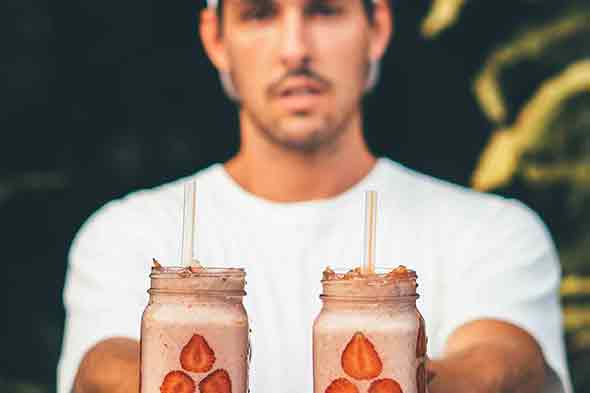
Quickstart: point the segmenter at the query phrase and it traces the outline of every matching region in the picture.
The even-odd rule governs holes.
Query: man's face
[[[273,142],[290,149],[315,150],[333,141],[343,132],[355,113],[359,113],[370,61],[371,27],[361,0],[224,0],[221,37],[227,68],[240,99],[242,115],[256,129]]]

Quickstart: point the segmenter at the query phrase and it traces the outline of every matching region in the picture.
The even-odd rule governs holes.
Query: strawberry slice
[[[426,355],[427,347],[427,338],[425,332],[425,322],[422,316],[419,311],[416,311],[418,316],[419,324],[419,328],[417,340],[416,351],[416,358],[422,357]]]
[[[368,393],[403,393],[401,387],[398,382],[392,379],[380,379],[374,381],[370,386]]]
[[[227,371],[222,369],[218,369],[212,373],[202,380],[199,384],[199,389],[200,393],[232,393],[231,380]]]
[[[341,359],[342,367],[346,374],[358,380],[367,380],[377,377],[382,371],[382,362],[372,343],[360,332],[356,332],[353,337],[344,350]]]
[[[329,386],[326,388],[325,393],[359,393],[358,388],[352,383],[345,378],[340,378],[331,382]]]
[[[211,370],[216,359],[214,352],[208,344],[203,336],[195,334],[183,348],[180,355],[180,362],[183,369],[187,371],[196,372],[207,372]]]
[[[167,374],[164,379],[160,388],[160,393],[195,393],[195,383],[191,377],[182,371],[172,371]]]

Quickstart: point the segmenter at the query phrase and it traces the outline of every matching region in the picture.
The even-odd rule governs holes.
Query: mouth
[[[318,88],[307,86],[297,86],[284,89],[279,95],[281,97],[306,96],[310,96],[320,94],[320,90]]]
[[[324,89],[322,85],[315,81],[306,78],[306,79],[291,80],[279,88],[275,97],[284,108],[289,111],[306,111],[311,109],[317,104],[317,100],[323,95]]]

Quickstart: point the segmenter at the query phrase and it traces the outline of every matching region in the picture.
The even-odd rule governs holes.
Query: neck
[[[314,200],[334,197],[349,189],[363,179],[371,171],[377,160],[370,152],[363,137],[361,114],[357,113],[349,123],[347,129],[342,131],[335,141],[312,152],[290,149],[276,144],[270,141],[254,128],[241,115],[241,145],[238,154],[225,164],[226,171],[242,188],[259,197],[276,202],[293,202]]]

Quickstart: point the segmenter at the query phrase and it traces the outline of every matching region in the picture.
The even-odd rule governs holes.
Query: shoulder
[[[531,209],[523,203],[515,199],[510,199],[497,195],[480,192],[415,171],[389,160],[383,160],[389,172],[387,186],[391,194],[396,196],[406,208],[422,211],[434,217],[445,217],[447,223],[454,221],[464,225],[478,225],[478,223],[487,223],[507,221],[533,227],[544,226],[538,215]]]
[[[546,251],[552,250],[553,244],[549,231],[537,213],[523,203],[515,199],[510,199],[497,195],[479,192],[414,171],[392,161],[384,160],[389,173],[386,187],[399,206],[397,210],[407,212],[408,217],[416,219],[421,226],[447,248],[452,247],[463,252],[472,247],[482,250],[497,248],[516,249],[520,247],[531,247],[535,244]]]
[[[184,185],[187,181],[194,180],[200,184],[204,182],[208,182],[215,176],[219,169],[218,165],[214,165],[192,175],[161,185],[148,189],[139,190],[128,194],[121,198],[109,202],[96,211],[90,218],[88,224],[97,221],[104,221],[142,217],[146,215],[153,217],[159,214],[165,214],[172,210],[177,210],[183,205],[183,189]]]
[[[165,239],[167,233],[174,236],[180,229],[180,222],[182,214],[183,196],[183,186],[186,181],[195,180],[200,184],[209,183],[217,177],[220,169],[219,165],[214,165],[197,173],[153,188],[140,190],[128,194],[121,198],[110,201],[101,207],[88,218],[76,235],[72,248],[74,252],[82,247],[94,244],[115,243],[129,239],[153,241],[158,238]]]

